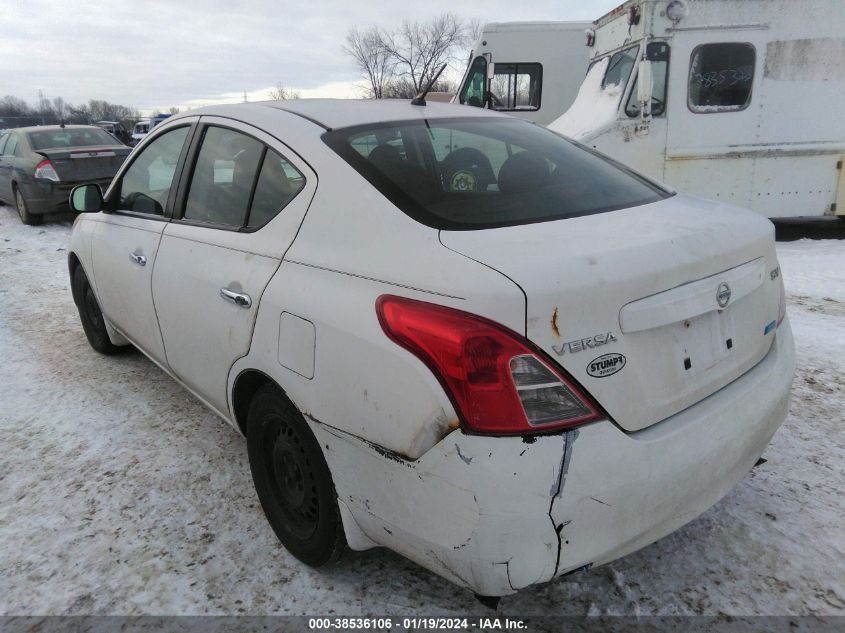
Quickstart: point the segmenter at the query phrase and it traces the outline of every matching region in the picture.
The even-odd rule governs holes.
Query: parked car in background
[[[131,136],[121,123],[113,121],[98,121],[95,125],[103,129],[113,136],[122,143],[128,145],[131,138]]]
[[[103,198],[99,186],[78,186],[70,197],[80,215],[71,236],[68,261],[74,299],[88,340],[102,354],[132,343],[244,435],[258,498],[278,538],[293,555],[315,567],[335,559],[346,544],[356,550],[384,545],[481,596],[498,596],[636,551],[696,517],[726,494],[752,468],[787,414],[795,357],[771,222],[752,212],[675,193],[547,129],[503,114],[448,104],[387,101],[298,100],[211,107],[174,117],[156,128],[123,166]]]
[[[149,133],[151,123],[149,119],[141,119],[135,123],[129,144],[134,147],[136,145]]]
[[[135,124],[131,138],[130,144],[134,146],[144,139],[153,128],[171,116],[170,114],[159,114],[147,119],[141,119]]]
[[[0,135],[0,200],[16,206],[21,219],[26,224],[40,224],[43,214],[69,210],[68,196],[72,188],[81,183],[96,183],[105,189],[131,150],[98,126],[67,125],[27,127],[10,130]]]

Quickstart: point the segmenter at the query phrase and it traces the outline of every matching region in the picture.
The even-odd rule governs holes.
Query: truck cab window
[[[473,61],[464,84],[459,94],[459,103],[479,107],[485,106],[485,92],[487,69],[487,60],[482,56],[478,56]]]
[[[490,90],[491,108],[497,110],[539,110],[542,84],[542,66],[538,63],[496,63],[494,70],[494,75],[491,81]]]
[[[697,113],[736,111],[745,109],[750,102],[755,62],[755,48],[749,43],[717,43],[700,45],[692,53],[689,78],[688,103],[690,110]]]
[[[639,46],[635,46],[618,52],[611,56],[605,75],[602,82],[602,89],[610,86],[617,85],[623,88],[626,86],[638,57]]]
[[[663,116],[666,110],[668,69],[670,48],[666,42],[650,42],[646,50],[646,59],[651,62],[653,79],[653,88],[651,104],[651,116]],[[640,105],[637,99],[637,82],[636,78],[626,104],[625,113],[630,117],[638,117],[640,113]]]

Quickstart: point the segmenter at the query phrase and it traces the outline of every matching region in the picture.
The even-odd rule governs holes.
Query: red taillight
[[[458,310],[425,302],[384,294],[377,300],[376,309],[383,330],[395,342],[416,356],[429,367],[449,395],[466,431],[478,433],[511,435],[542,432],[577,426],[597,419],[600,415],[598,407],[575,386],[572,381],[529,342],[514,332],[490,320]]]
[[[54,167],[49,159],[44,159],[36,167],[33,176],[38,179],[44,179],[58,182],[60,179]]]

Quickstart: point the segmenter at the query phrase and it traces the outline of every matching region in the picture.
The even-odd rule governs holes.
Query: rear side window
[[[598,213],[655,202],[672,194],[623,167],[546,129],[518,119],[485,117],[469,119],[433,119],[360,126],[329,131],[322,139],[397,207],[416,220],[434,228],[456,230],[479,229],[539,222]]]
[[[193,172],[183,215],[185,219],[235,228],[259,228],[274,216],[304,187],[305,177],[282,156],[259,141],[243,133],[226,128],[211,126],[206,129]]]
[[[10,135],[8,133],[0,135],[0,155],[4,155],[4,147]]]
[[[490,90],[491,108],[504,111],[514,110],[527,111],[539,109],[542,84],[542,66],[538,63],[496,63],[494,67],[494,75],[490,84]]]
[[[4,155],[13,155],[18,156],[21,154],[18,150],[18,136],[15,134],[10,134],[5,146],[4,151]]]
[[[256,228],[261,226],[271,219],[301,191],[305,183],[304,176],[284,158],[273,150],[268,149],[265,156],[257,181],[247,223],[248,228]]]
[[[738,111],[746,108],[750,103],[755,61],[755,48],[749,43],[717,43],[700,45],[692,53],[689,79],[688,102],[690,110],[699,113]]]

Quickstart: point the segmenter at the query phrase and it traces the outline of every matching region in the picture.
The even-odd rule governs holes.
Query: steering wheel
[[[651,96],[651,111],[658,109],[662,112],[665,111],[665,102],[657,97]]]
[[[504,103],[500,99],[500,98],[491,91],[488,91],[488,96],[490,100],[491,104],[497,107],[504,107]]]

